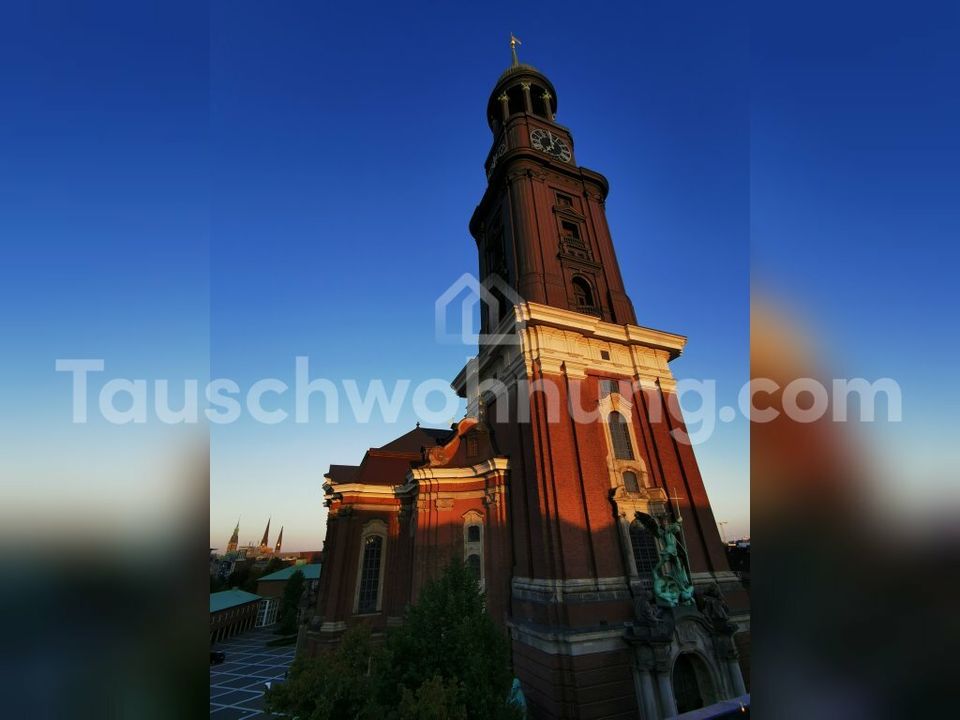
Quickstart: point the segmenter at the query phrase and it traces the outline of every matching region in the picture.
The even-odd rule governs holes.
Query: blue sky
[[[73,516],[95,506],[85,488],[108,488],[128,522],[152,517],[149,498],[162,497],[170,448],[190,447],[197,434],[157,423],[119,427],[94,419],[84,427],[70,424],[70,380],[52,370],[57,357],[104,357],[109,377],[234,379],[243,387],[264,376],[292,380],[295,355],[309,355],[312,375],[359,382],[452,378],[467,357],[466,349],[434,342],[433,302],[461,273],[477,268],[467,221],[485,186],[482,164],[492,139],[483,117],[488,93],[509,60],[509,32],[522,38],[521,57],[547,74],[558,89],[559,118],[574,134],[578,160],[611,180],[607,216],[640,324],[688,335],[687,353],[673,365],[676,376],[717,380],[720,405],[732,405],[748,371],[750,273],[802,308],[834,359],[864,375],[905,377],[906,410],[945,415],[934,380],[946,377],[956,353],[956,333],[944,332],[956,258],[957,117],[955,15],[903,17],[878,6],[866,22],[861,12],[791,13],[710,4],[484,4],[482,11],[455,4],[333,6],[299,1],[140,5],[102,2],[82,9],[50,3],[10,9],[0,32],[0,70],[7,110],[0,114],[0,204],[5,261],[0,269],[4,353],[3,461],[25,507],[41,506],[50,489],[74,499]],[[210,429],[211,544],[222,547],[239,515],[243,540],[258,538],[269,515],[290,548],[316,548],[323,538],[322,475],[330,463],[351,463],[416,422],[408,403],[396,424],[267,425],[246,421]],[[749,533],[748,431],[740,417],[696,448],[709,494],[729,534]],[[917,333],[936,333],[935,350],[915,348]],[[917,434],[902,453],[937,449]]]
[[[727,12],[711,12],[693,23],[681,13],[542,11],[519,12],[510,4],[477,15],[439,6],[376,11],[370,25],[357,15],[295,3],[280,6],[222,4],[212,16],[211,69],[212,210],[211,223],[211,354],[213,374],[249,382],[264,376],[292,377],[294,355],[310,355],[312,375],[356,379],[362,389],[371,380],[453,378],[470,349],[436,344],[433,324],[434,300],[464,272],[477,270],[476,250],[466,224],[486,185],[482,165],[492,140],[483,115],[492,84],[509,62],[509,31],[522,38],[521,57],[549,75],[559,92],[559,120],[573,129],[579,161],[610,178],[609,220],[640,323],[690,335],[689,355],[676,363],[676,372],[738,385],[747,373],[748,213],[746,59],[741,21]],[[396,427],[382,423],[267,427],[245,422],[213,430],[212,541],[220,539],[242,513],[242,537],[258,537],[268,512],[288,527],[286,537],[319,537],[320,482],[329,463],[357,463],[365,449],[399,435],[416,422],[408,403]],[[748,478],[745,425],[722,427],[701,454],[719,515],[747,531]]]

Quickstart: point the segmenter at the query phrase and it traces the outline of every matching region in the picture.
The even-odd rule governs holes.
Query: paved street
[[[263,712],[263,700],[264,682],[281,679],[294,658],[294,645],[279,647],[267,647],[265,643],[276,638],[270,627],[250,631],[217,644],[211,649],[225,652],[226,659],[223,664],[210,666],[210,707],[212,720],[253,720],[267,717]]]

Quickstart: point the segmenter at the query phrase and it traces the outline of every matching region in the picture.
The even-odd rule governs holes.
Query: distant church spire
[[[270,522],[271,518],[268,518],[268,522],[265,529],[263,536],[260,543],[259,548],[261,552],[267,549],[269,544],[269,539]]]
[[[227,552],[232,552],[236,551],[239,543],[238,541],[239,529],[239,518],[228,543],[227,548]]]
[[[274,552],[275,555],[279,555],[281,551],[283,535],[283,527],[282,525],[278,536]]]

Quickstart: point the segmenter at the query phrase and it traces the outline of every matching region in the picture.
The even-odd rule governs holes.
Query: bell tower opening
[[[582,312],[587,312],[592,313],[595,308],[595,304],[592,290],[588,282],[581,277],[575,277],[572,281],[574,300],[575,307]]]

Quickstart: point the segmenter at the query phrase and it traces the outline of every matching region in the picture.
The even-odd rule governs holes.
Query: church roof
[[[535,73],[542,76],[542,73],[534,67],[528,64],[522,63],[518,63],[520,64],[512,65],[505,70],[497,80],[497,84],[512,75],[522,73]]]
[[[341,465],[331,465],[327,476],[337,483],[347,483],[352,482],[360,468],[359,466]]]
[[[325,476],[334,485],[343,485],[355,483],[369,485],[396,485],[402,483],[406,474],[412,466],[422,461],[421,448],[432,448],[444,443],[454,432],[450,429],[418,427],[379,447],[367,450],[360,466],[338,465],[331,465]]]
[[[500,85],[505,80],[514,75],[525,74],[536,74],[545,80],[549,81],[543,73],[533,66],[525,63],[518,63],[507,68],[497,80],[496,85]]]
[[[432,447],[443,442],[452,432],[449,428],[445,429],[433,428],[425,428],[418,425],[415,429],[376,449],[390,452],[419,453],[422,447]]]
[[[271,581],[287,581],[297,570],[301,571],[306,580],[314,580],[319,579],[321,568],[321,564],[317,563],[315,564],[309,564],[295,565],[287,567],[259,578],[258,582]]]
[[[232,589],[210,594],[210,613],[218,612],[223,610],[261,600],[261,596],[236,589]]]

